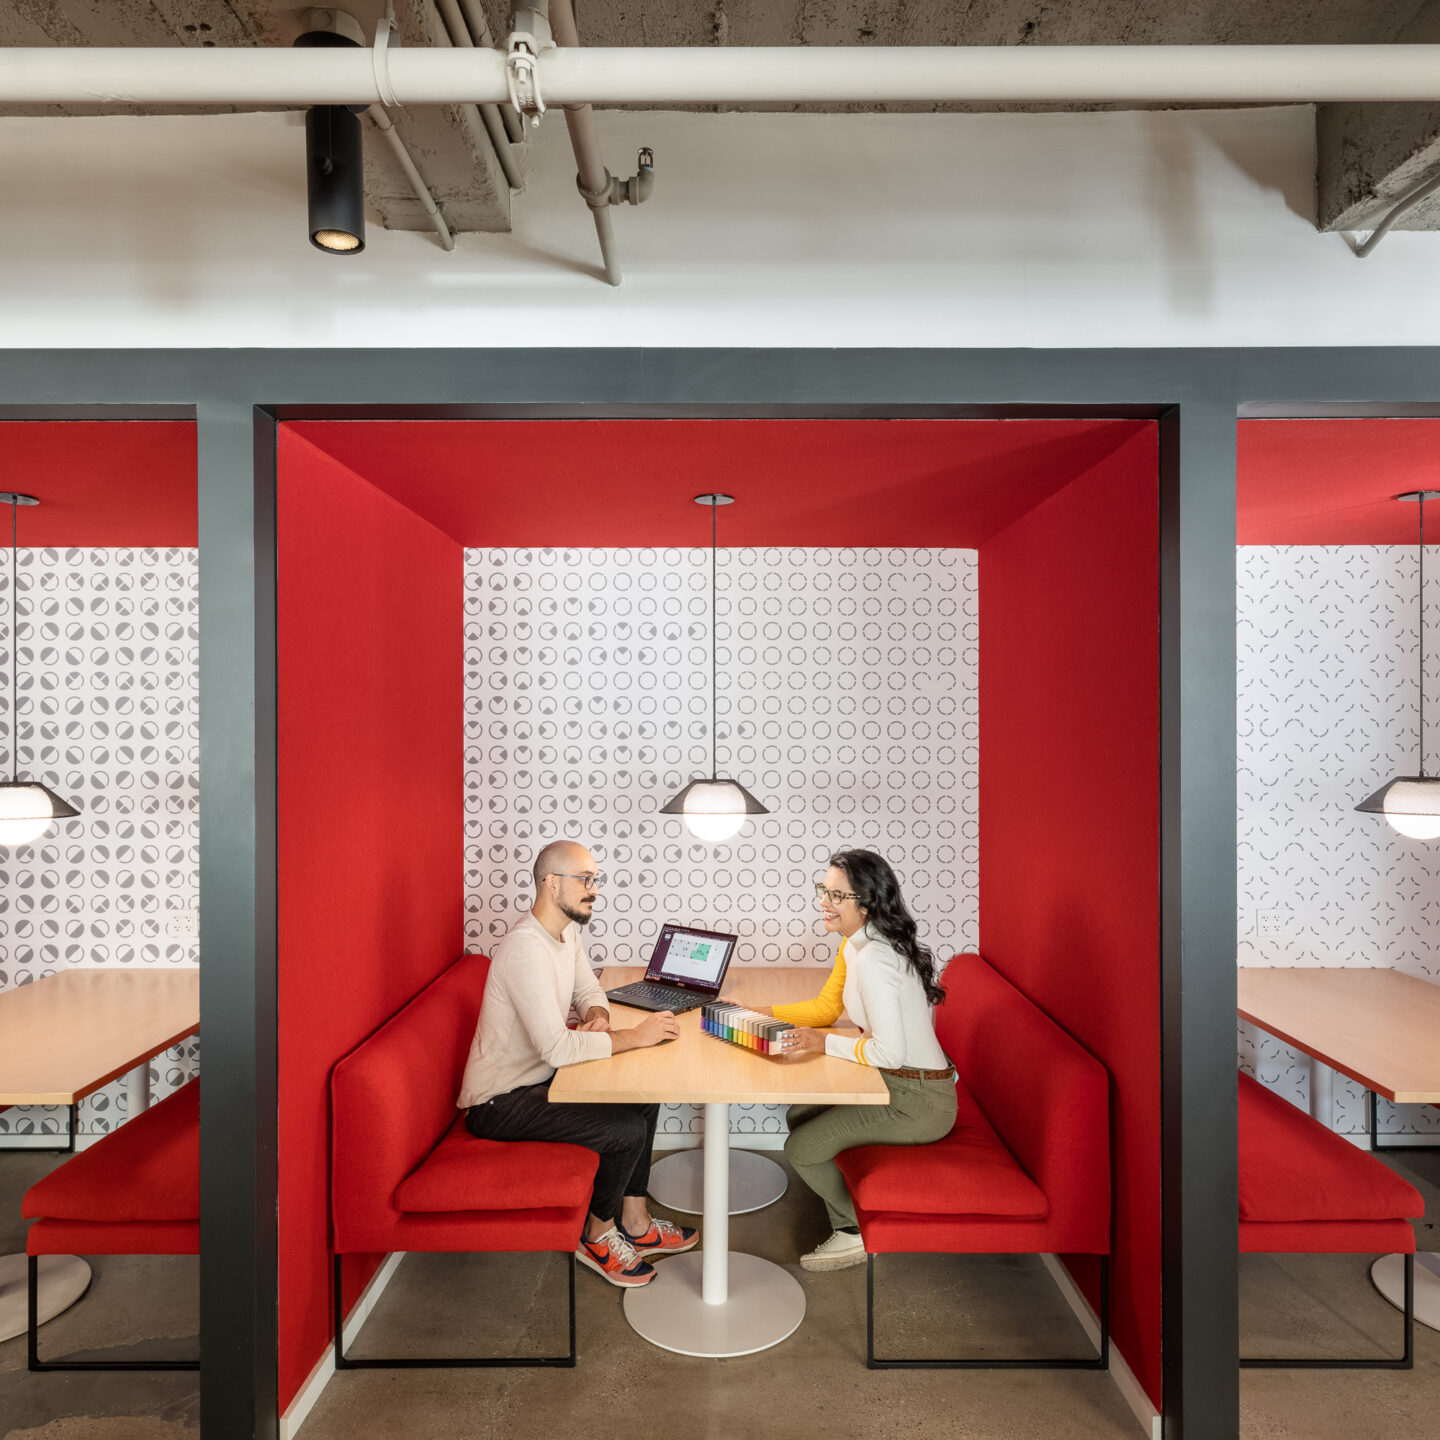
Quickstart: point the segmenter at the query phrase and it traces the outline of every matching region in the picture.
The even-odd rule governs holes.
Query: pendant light
[[[42,784],[20,780],[18,776],[19,725],[18,720],[18,559],[16,519],[19,506],[36,506],[39,500],[27,495],[0,491],[0,504],[9,503],[12,509],[10,662],[12,686],[11,717],[12,780],[0,782],[0,846],[20,846],[35,840],[57,819],[75,816],[80,812]]]
[[[1355,809],[1362,812],[1383,814],[1390,825],[1401,834],[1410,838],[1426,840],[1440,838],[1440,778],[1425,774],[1424,685],[1425,648],[1424,569],[1425,540],[1424,509],[1426,500],[1440,498],[1440,489],[1405,493],[1394,498],[1419,504],[1419,775],[1399,776],[1377,790]]]
[[[733,497],[721,494],[705,494],[694,497],[696,504],[710,507],[712,514],[712,590],[711,623],[712,675],[711,777],[694,779],[660,810],[661,814],[681,816],[687,829],[698,839],[713,844],[731,839],[741,828],[747,815],[771,813],[767,808],[735,780],[718,776],[716,753],[718,693],[716,646],[717,592],[716,563],[716,515],[719,507],[733,503]]]

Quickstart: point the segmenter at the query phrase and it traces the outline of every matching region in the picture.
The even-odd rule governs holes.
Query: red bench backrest
[[[942,980],[948,998],[936,1011],[936,1034],[955,1064],[962,1081],[1019,1163],[1049,1197],[1051,1220],[1102,1239],[1108,1235],[1110,1203],[1109,1083],[1107,1071],[1091,1054],[978,955],[954,956]]]
[[[396,1215],[393,1192],[452,1127],[459,1113],[455,1104],[469,1047],[475,1032],[490,962],[488,957],[470,955],[458,959],[365,1042],[337,1064],[332,1074],[332,1193],[336,1238],[343,1243],[347,1224],[369,1234],[389,1224]]]

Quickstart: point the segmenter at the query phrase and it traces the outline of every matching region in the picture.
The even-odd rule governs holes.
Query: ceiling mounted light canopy
[[[747,816],[771,812],[737,781],[718,776],[716,749],[718,702],[716,629],[717,611],[717,579],[716,514],[719,506],[733,504],[733,496],[712,493],[695,496],[695,503],[710,507],[712,515],[712,584],[711,629],[712,672],[711,777],[694,779],[660,810],[661,814],[681,816],[686,827],[697,839],[713,844],[728,840],[739,832]]]
[[[1440,490],[1408,492],[1394,498],[1419,505],[1419,775],[1399,776],[1377,790],[1356,807],[1357,811],[1382,814],[1395,831],[1410,838],[1426,840],[1440,838],[1440,778],[1425,774],[1424,675],[1425,665],[1425,612],[1424,605],[1425,501],[1440,498]]]
[[[316,105],[307,110],[305,119],[308,223],[309,240],[317,248],[333,254],[359,254],[365,247],[362,131],[359,116],[368,106]],[[334,30],[314,29],[301,34],[294,42],[296,48],[356,47],[357,41]]]
[[[0,846],[26,845],[44,833],[55,820],[77,816],[79,811],[41,783],[20,780],[18,776],[18,568],[17,523],[18,508],[38,505],[39,501],[32,496],[10,492],[0,492],[0,504],[9,504],[12,509],[10,663],[12,690],[10,713],[11,725],[12,780],[0,782]]]

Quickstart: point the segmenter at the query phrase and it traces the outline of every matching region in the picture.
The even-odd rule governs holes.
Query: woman
[[[860,1264],[865,1257],[852,1200],[834,1157],[844,1150],[871,1144],[928,1144],[948,1134],[956,1118],[955,1072],[934,1034],[933,1007],[944,999],[931,950],[918,942],[916,924],[904,905],[895,873],[884,859],[871,851],[847,850],[831,856],[823,884],[816,887],[826,930],[844,937],[836,972],[816,1000],[801,1005],[772,1007],[771,1014],[799,1025],[786,1049],[791,1058],[824,1054],[881,1070],[890,1096],[887,1106],[790,1106],[785,1154],[796,1174],[825,1201],[833,1234],[800,1261],[808,1271],[834,1270]],[[858,1037],[820,1034],[818,1028],[835,1023],[842,1006],[863,1033]]]

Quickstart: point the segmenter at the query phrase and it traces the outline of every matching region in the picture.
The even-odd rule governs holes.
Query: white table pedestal
[[[1440,1331],[1440,1254],[1418,1251],[1415,1256],[1414,1307],[1416,1321]],[[1403,1255],[1391,1254],[1379,1258],[1372,1266],[1371,1277],[1381,1295],[1396,1308],[1403,1311]]]
[[[731,1150],[729,1157],[728,1214],[735,1215],[757,1211],[779,1200],[787,1190],[787,1177],[781,1166],[765,1157],[743,1150]],[[656,1162],[651,1171],[649,1193],[654,1200],[670,1209],[685,1213],[700,1213],[703,1209],[704,1157],[701,1149],[690,1149],[671,1154]]]
[[[646,1286],[626,1291],[623,1304],[626,1318],[636,1332],[660,1348],[692,1356],[722,1358],[754,1353],[777,1344],[794,1332],[805,1315],[805,1295],[798,1282],[784,1268],[752,1255],[728,1252],[730,1198],[729,1104],[709,1103],[705,1105],[704,1159],[701,1250],[657,1262],[657,1277]]]
[[[87,1262],[77,1256],[40,1256],[38,1266],[38,1322],[42,1324],[64,1311],[84,1293],[91,1281],[91,1270]],[[28,1328],[27,1291],[27,1256],[22,1253],[0,1256],[0,1342],[24,1333]]]

